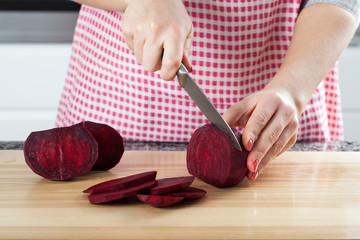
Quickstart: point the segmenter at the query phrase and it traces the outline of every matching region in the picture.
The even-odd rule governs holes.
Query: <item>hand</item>
[[[249,180],[255,180],[269,162],[288,149],[295,143],[298,129],[298,115],[295,104],[291,97],[285,90],[273,89],[265,89],[247,97],[240,102],[229,108],[224,114],[224,119],[233,127],[240,127],[244,128],[242,140],[244,146],[250,152],[247,159],[247,166],[249,170],[248,177]]]
[[[193,35],[193,26],[190,18],[181,0],[130,0],[128,4],[123,16],[123,23],[122,27],[125,41],[136,57],[137,62],[142,65],[145,71],[154,72],[160,69],[160,77],[165,80],[173,80],[182,61],[190,72],[192,68],[188,58],[190,52],[190,48]],[[163,49],[163,58],[161,59]]]

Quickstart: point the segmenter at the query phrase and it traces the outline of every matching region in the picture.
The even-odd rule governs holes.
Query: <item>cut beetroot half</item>
[[[84,121],[75,125],[81,126],[90,132],[96,140],[99,147],[98,158],[91,170],[108,170],[112,168],[118,164],[124,152],[124,147],[123,140],[121,136],[115,129],[108,125],[88,121]]]
[[[45,178],[52,180],[66,180],[78,176],[87,172],[92,168],[98,156],[98,146],[94,137],[86,130],[79,126],[73,126],[69,127],[57,128],[43,131],[33,132],[29,135],[24,144],[24,154],[27,165],[37,174]]]
[[[164,196],[160,195],[151,195],[137,194],[138,199],[141,201],[154,207],[166,207],[177,203],[183,200],[185,198],[183,197]]]
[[[170,196],[177,197],[194,198],[200,198],[204,196],[207,192],[204,190],[198,188],[188,187],[182,190],[179,190],[175,192],[168,193],[165,195]]]
[[[229,136],[221,131],[214,124],[206,124],[196,130],[191,138],[187,148],[187,166],[189,173],[207,183],[217,187],[226,187],[235,185],[242,181],[247,174],[248,171],[247,166],[247,160],[248,152],[242,147],[243,151],[237,150],[233,145]],[[233,130],[241,145],[241,134],[238,130],[234,129]]]
[[[142,193],[147,191],[149,189],[157,184],[157,180],[154,180],[135,186],[128,188],[122,189],[118,191],[103,192],[97,193],[93,193],[88,196],[90,203],[95,204],[104,203],[116,200],[121,199],[135,195],[138,193]]]
[[[94,185],[91,187],[83,191],[85,193],[93,193],[111,191],[117,191],[126,188],[132,187],[153,180],[155,180],[157,172],[155,171],[151,171],[147,172],[141,173],[125,177],[111,180],[107,181]]]
[[[149,191],[151,195],[156,195],[163,194],[183,189],[187,187],[194,181],[194,177],[192,176],[188,176],[190,177],[182,177],[166,178],[158,180],[158,184]]]

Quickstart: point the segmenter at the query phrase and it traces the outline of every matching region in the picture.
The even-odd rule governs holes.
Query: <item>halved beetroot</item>
[[[112,168],[118,164],[124,152],[124,147],[123,140],[121,136],[115,129],[108,125],[87,121],[76,124],[84,128],[90,132],[96,140],[98,144],[98,159],[95,163],[91,170],[108,170]]]
[[[184,197],[163,196],[161,195],[151,195],[137,194],[138,199],[141,201],[154,207],[166,207],[177,203],[184,199]]]
[[[194,181],[194,177],[192,176],[188,176],[190,177],[182,177],[166,178],[158,180],[158,184],[149,191],[151,195],[156,195],[163,194],[183,189],[187,187]]]
[[[57,128],[43,131],[33,132],[29,135],[24,144],[24,154],[27,165],[37,174],[45,178],[52,180],[66,180],[80,175],[90,171],[98,157],[98,147],[97,142],[93,136],[85,129],[79,126],[73,126],[69,127]]]
[[[247,166],[247,160],[248,152],[242,147],[243,151],[237,150],[233,145],[230,137],[217,128],[214,124],[206,124],[196,130],[191,138],[187,148],[187,166],[189,173],[207,183],[217,187],[226,187],[235,185],[242,181],[247,174],[248,171]],[[242,143],[241,138],[241,134],[238,130],[234,129],[233,130],[240,143]]]
[[[207,192],[204,190],[197,188],[192,187],[188,187],[182,190],[179,190],[175,192],[168,193],[165,195],[170,196],[177,197],[194,198],[200,198],[204,196]]]
[[[150,171],[148,172],[147,172],[136,174],[121,178],[111,180],[107,181],[94,185],[87,189],[82,192],[87,193],[93,193],[111,191],[117,191],[122,189],[131,187],[142,184],[143,183],[148,182],[155,179],[157,172],[155,171]]]
[[[103,192],[97,193],[93,193],[88,196],[90,203],[95,204],[108,202],[132,196],[137,194],[138,193],[142,193],[146,191],[157,184],[157,180],[154,180],[135,186],[128,188],[122,189],[118,191]]]

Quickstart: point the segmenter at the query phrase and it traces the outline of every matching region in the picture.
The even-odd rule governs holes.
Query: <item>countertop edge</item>
[[[328,142],[298,142],[290,149],[287,151],[339,151],[343,152],[352,151],[360,151],[360,141],[330,141]],[[128,141],[124,141],[124,147],[126,151],[185,151],[187,147],[188,143],[186,142],[146,142]],[[0,141],[0,150],[22,150],[24,146],[24,142],[20,141]]]

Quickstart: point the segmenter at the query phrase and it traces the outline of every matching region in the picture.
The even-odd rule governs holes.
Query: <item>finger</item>
[[[256,143],[250,152],[248,158],[247,163],[248,169],[252,172],[256,172],[259,164],[262,160],[262,158],[266,155],[269,150],[274,144],[282,133],[285,127],[288,125],[289,119],[285,117],[283,112],[284,111],[280,110],[275,112],[275,113],[271,119],[262,131],[260,135],[256,141]],[[281,149],[285,146],[281,146]]]
[[[188,71],[191,72],[193,71],[191,63],[186,53],[184,52],[182,60],[182,62]]]
[[[164,50],[161,68],[160,71],[160,75],[162,79],[167,80],[173,80],[181,64],[181,62],[183,55],[183,44],[182,44],[180,39],[166,39],[163,45]]]
[[[147,39],[144,45],[142,63],[144,70],[150,72],[154,72],[161,69],[161,62],[162,46],[161,42],[157,42],[151,39]]]
[[[133,34],[129,25],[125,23],[125,17],[124,15],[123,23],[121,27],[122,27],[122,31],[123,37],[125,41],[125,42],[131,51],[132,52],[134,53],[134,47],[133,38]]]
[[[184,46],[184,51],[182,61],[185,66],[188,70],[190,72],[192,72],[192,67],[191,63],[189,59],[190,54],[191,56],[191,52],[192,34],[192,30],[186,39]]]
[[[258,169],[254,172],[249,171],[247,176],[249,180],[253,181],[262,173],[265,168],[270,162],[271,161],[294,145],[296,141],[297,132],[296,130],[294,134],[294,128],[291,124],[287,126],[279,137],[275,144],[271,147],[258,166]]]
[[[135,35],[133,39],[134,48],[134,52],[136,59],[137,63],[141,65],[142,65],[143,55],[143,51],[145,42],[145,38],[141,35]]]
[[[276,101],[258,101],[257,105],[256,106],[246,124],[242,135],[243,145],[246,146],[250,146],[250,150],[255,142],[255,141],[268,123],[275,113],[278,107],[278,102]]]

